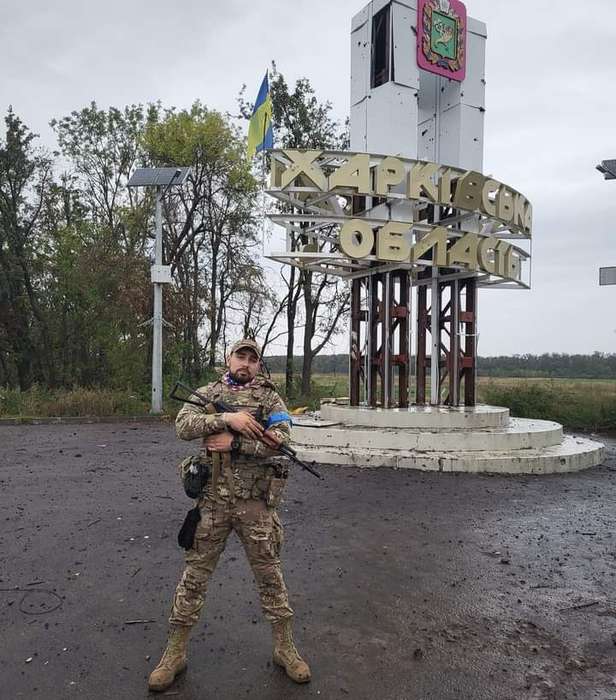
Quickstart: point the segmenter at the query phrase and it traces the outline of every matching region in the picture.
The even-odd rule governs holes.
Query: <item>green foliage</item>
[[[562,378],[616,379],[616,354],[594,352],[596,353],[585,355],[552,354],[490,357],[478,357],[478,372],[481,377]],[[346,373],[348,369],[348,353],[321,355],[314,360],[314,372],[319,373]],[[286,356],[271,356],[266,358],[271,371],[276,373],[284,371]],[[302,355],[294,357],[295,368],[300,368],[303,360]]]
[[[163,209],[163,256],[176,272],[176,285],[165,288],[165,374],[200,378],[205,364],[214,367],[227,328],[242,324],[253,329],[260,328],[272,296],[265,287],[262,270],[249,251],[257,242],[254,208],[257,184],[246,158],[243,137],[227,118],[197,102],[189,110],[163,109],[159,104],[102,109],[94,103],[51,122],[69,171],[53,179],[53,159],[35,148],[36,138],[10,109],[6,119],[6,139],[0,142],[0,384],[27,389],[34,381],[52,388],[148,386],[150,380],[152,295],[150,279],[154,201],[152,190],[127,188],[128,178],[135,166],[191,166],[192,174],[187,185],[167,192]],[[250,309],[248,321],[235,310]]]
[[[345,374],[337,377],[326,374],[314,374],[311,383],[311,389],[309,394],[303,393],[301,379],[299,378],[293,383],[291,391],[287,393],[284,389],[285,378],[283,373],[272,374],[272,380],[276,385],[290,409],[307,406],[311,410],[319,410],[321,399],[341,397],[348,394],[348,379]]]
[[[130,220],[130,210],[142,204],[145,197],[143,190],[129,190],[126,185],[131,172],[135,166],[147,165],[147,155],[141,146],[141,135],[147,125],[157,121],[159,117],[160,106],[155,104],[126,106],[122,109],[111,107],[107,110],[100,109],[93,101],[89,106],[59,119],[53,119],[50,123],[56,134],[62,153],[71,163],[81,186],[82,197],[94,222],[108,226],[116,233],[118,246],[134,248],[143,245],[143,230],[126,228]]]
[[[342,126],[332,115],[332,104],[328,101],[323,103],[319,101],[309,79],[304,77],[298,79],[291,90],[283,74],[278,71],[273,60],[269,75],[270,93],[272,101],[272,120],[275,136],[275,146],[279,148],[306,149],[321,149],[344,150],[349,148],[349,123],[348,118]],[[249,120],[252,114],[254,105],[251,101],[245,99],[246,85],[243,85],[237,100],[241,118]]]
[[[505,377],[509,376],[526,377],[555,377],[602,378],[610,379],[616,377],[616,354],[595,352],[587,355],[576,354],[572,355],[561,353],[547,353],[540,355],[527,354],[510,356],[484,357],[480,358],[478,364],[480,374],[484,376]]]
[[[238,130],[219,112],[209,109],[197,100],[190,109],[178,111],[173,108],[165,111],[163,118],[159,121],[151,121],[143,133],[142,142],[155,166],[190,165],[195,169],[207,168],[212,172],[224,177],[229,186],[243,192],[247,189],[255,192],[257,183],[252,176],[246,154],[245,144]],[[200,174],[193,173],[193,180],[198,179]]]
[[[479,386],[479,399],[483,403],[508,407],[513,417],[534,418],[556,421],[571,429],[601,431],[616,430],[616,382],[546,381],[503,380],[499,382],[495,380],[489,380]]]
[[[205,363],[212,369],[219,358],[221,339],[231,315],[235,312],[238,324],[251,325],[246,319],[256,309],[260,309],[259,317],[267,307],[269,294],[263,279],[263,272],[252,251],[257,246],[257,225],[255,214],[257,183],[247,159],[244,139],[228,118],[196,101],[189,110],[167,110],[160,122],[149,124],[141,140],[155,165],[191,165],[191,175],[179,194],[168,202],[165,244],[167,262],[175,269],[179,285],[172,295],[170,321],[176,329],[172,342],[180,352],[176,357],[184,374],[197,379],[202,372]],[[208,329],[206,348],[201,345],[199,335],[204,325]]]
[[[64,417],[142,415],[148,414],[149,403],[140,395],[126,391],[114,391],[107,389],[88,389],[78,388],[70,390],[60,390],[52,391],[35,384],[27,391],[0,389],[0,417]]]
[[[294,88],[290,89],[283,74],[279,73],[273,62],[270,86],[273,112],[272,117],[276,136],[282,147],[297,149],[321,149],[344,150],[349,148],[348,120],[342,127],[332,116],[332,104],[328,101],[324,103],[319,102],[308,78],[301,78],[296,81]]]
[[[35,137],[9,107],[5,120],[6,136],[0,143],[0,369],[8,381],[27,387],[33,380],[55,383],[54,367],[51,357],[51,339],[42,304],[43,292],[41,278],[44,274],[47,250],[38,228],[51,180],[51,159],[34,145]],[[6,361],[9,356],[15,359],[11,362]],[[36,350],[44,348],[42,353]]]

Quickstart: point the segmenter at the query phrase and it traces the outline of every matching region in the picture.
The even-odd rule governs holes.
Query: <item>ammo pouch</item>
[[[210,478],[210,468],[208,464],[201,461],[199,456],[190,456],[181,462],[179,466],[180,475],[186,495],[192,499],[196,499],[200,497]]]
[[[273,508],[277,508],[280,503],[287,482],[286,478],[272,477],[269,482],[269,487],[267,491],[265,500],[268,507]]]

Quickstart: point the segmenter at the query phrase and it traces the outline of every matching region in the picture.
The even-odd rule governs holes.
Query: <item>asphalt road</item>
[[[270,661],[270,628],[262,619],[250,571],[237,541],[231,538],[210,587],[204,619],[194,634],[188,671],[166,695],[179,699],[263,699],[502,700],[526,698],[616,698],[616,537],[616,442],[611,441],[606,465],[578,474],[535,477],[499,477],[322,467],[327,479],[320,482],[305,473],[294,473],[280,514],[286,526],[284,567],[296,614],[296,642],[314,671],[310,685],[297,687]],[[147,699],[146,679],[164,647],[169,603],[183,563],[174,537],[191,502],[183,494],[174,466],[197,446],[177,441],[169,424],[0,426],[0,630],[0,698]]]

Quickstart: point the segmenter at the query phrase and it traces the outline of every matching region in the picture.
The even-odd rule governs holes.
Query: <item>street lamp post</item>
[[[605,160],[595,167],[596,169],[603,174],[605,180],[612,180],[616,179],[616,160]],[[616,285],[616,267],[604,267],[599,269],[599,282],[600,286],[609,285]]]
[[[152,322],[153,332],[152,355],[152,378],[151,413],[160,414],[163,408],[162,351],[163,301],[163,284],[172,283],[171,267],[163,264],[162,221],[162,202],[165,195],[171,186],[181,185],[186,179],[190,173],[190,168],[138,168],[128,181],[128,187],[156,187],[155,228],[155,259],[151,269],[151,279],[154,289],[154,305]]]

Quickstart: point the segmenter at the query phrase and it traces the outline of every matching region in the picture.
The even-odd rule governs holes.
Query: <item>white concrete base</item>
[[[357,409],[336,405],[321,411],[322,420],[311,418],[294,418],[293,439],[300,458],[318,463],[368,467],[410,468],[419,470],[529,474],[575,471],[601,464],[605,446],[590,439],[563,435],[562,426],[549,421],[508,418],[508,409],[484,406],[478,411],[426,407],[412,415],[421,415],[426,427],[383,427],[385,415],[400,416],[402,411]],[[480,417],[478,422],[491,422],[494,416],[502,417],[504,411],[507,418],[506,424],[493,427],[460,427],[460,415]],[[360,425],[335,423],[331,418],[342,416],[349,421],[352,415],[359,415]],[[376,425],[367,426],[366,415],[376,417]],[[447,420],[448,412],[452,420]]]
[[[454,451],[494,450],[499,451],[528,448],[539,448],[557,445],[562,441],[563,435],[562,426],[554,422],[538,420],[525,420],[511,418],[508,425],[498,428],[443,430],[410,428],[406,429],[385,428],[379,429],[327,423],[321,428],[314,420],[312,424],[294,420],[293,437],[295,442],[308,446],[329,447],[339,449],[357,448],[381,450]]]
[[[339,422],[345,425],[388,428],[401,428],[458,429],[500,427],[506,426],[509,419],[509,409],[502,407],[479,405],[472,407],[420,406],[411,406],[405,409],[389,409],[357,407],[336,403],[322,403],[320,412],[322,420]]]

